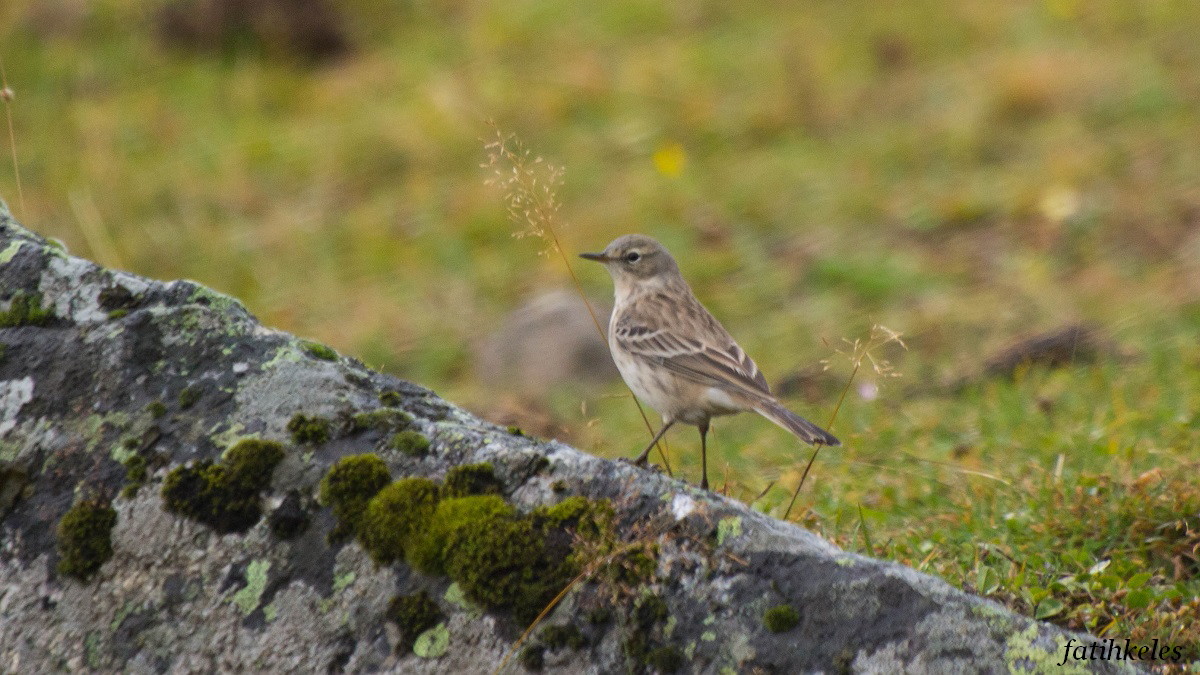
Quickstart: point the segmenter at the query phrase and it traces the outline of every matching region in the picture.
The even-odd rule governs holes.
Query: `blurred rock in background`
[[[350,49],[350,41],[343,17],[328,0],[182,0],[165,5],[158,14],[157,21],[159,32],[167,44],[205,51],[234,51],[246,49],[277,57],[290,57],[308,61],[318,61],[342,55]]]
[[[594,386],[618,378],[618,373],[610,357],[608,348],[579,295],[568,289],[555,289],[536,295],[508,315],[499,327],[476,348],[475,371],[477,379],[490,390],[540,398],[556,385],[565,384]],[[606,331],[610,309],[607,305],[591,302],[600,326]]]

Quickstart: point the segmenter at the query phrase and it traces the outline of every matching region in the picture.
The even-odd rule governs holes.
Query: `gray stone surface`
[[[903,566],[848,554],[804,530],[656,473],[590,456],[562,444],[525,438],[480,421],[421,387],[370,370],[352,358],[316,359],[291,335],[264,328],[237,301],[185,280],[164,283],[106,269],[70,255],[19,226],[0,208],[0,310],[17,292],[40,293],[54,314],[46,323],[0,329],[0,653],[2,672],[109,671],[144,672],[289,671],[493,672],[524,629],[503,613],[488,613],[461,601],[447,578],[422,576],[402,564],[377,568],[355,542],[330,546],[331,513],[313,502],[319,477],[341,455],[376,451],[394,474],[439,477],[464,462],[492,461],[505,485],[505,498],[524,510],[574,494],[612,499],[623,538],[657,544],[656,567],[650,576],[623,588],[588,580],[575,586],[547,621],[578,624],[588,643],[578,653],[566,648],[544,652],[546,672],[640,672],[648,668],[629,660],[623,645],[638,632],[684,656],[683,672],[988,672],[1056,670],[1068,632],[1028,619]],[[247,435],[284,441],[288,448],[265,502],[268,514],[292,490],[311,511],[312,525],[298,538],[287,542],[272,536],[265,518],[244,534],[224,534],[164,511],[159,489],[169,469],[199,458],[215,458],[236,438]],[[417,459],[387,449],[382,431],[336,428],[330,441],[314,447],[292,444],[285,426],[297,411],[340,419],[379,407],[379,393],[394,390],[418,429],[432,440],[431,453]],[[111,536],[114,554],[87,583],[57,573],[56,524],[80,492],[109,498],[119,517]],[[447,649],[435,659],[397,650],[398,632],[382,618],[390,597],[420,589],[430,591],[446,616]],[[127,475],[122,464],[130,440],[164,458],[134,497],[121,496]],[[764,629],[763,611],[785,602],[799,611],[798,626],[780,634]],[[644,629],[631,616],[646,594],[660,594],[667,616]],[[599,625],[583,620],[585,612],[611,605],[613,620]],[[199,393],[194,405],[182,406],[183,390]],[[156,418],[146,407],[158,400],[166,413]],[[1096,671],[1117,670],[1117,664],[1091,662]],[[515,657],[504,671],[524,670]]]

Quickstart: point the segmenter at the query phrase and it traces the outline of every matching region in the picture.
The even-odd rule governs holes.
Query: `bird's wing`
[[[689,303],[655,307],[653,303],[644,303],[643,311],[622,313],[613,329],[613,337],[619,346],[631,354],[658,364],[679,375],[703,385],[717,387],[728,392],[747,394],[753,398],[772,397],[767,382],[755,363],[736,343],[724,328],[692,297]]]

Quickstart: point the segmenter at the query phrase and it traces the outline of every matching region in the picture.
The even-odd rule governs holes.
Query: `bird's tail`
[[[837,446],[841,443],[835,436],[806,419],[792,412],[776,401],[770,400],[755,401],[754,410],[779,426],[789,431],[805,442],[813,445],[818,444],[830,446]]]

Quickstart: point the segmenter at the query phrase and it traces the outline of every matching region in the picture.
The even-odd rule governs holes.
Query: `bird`
[[[634,461],[635,466],[644,464],[652,448],[676,422],[697,426],[701,437],[701,489],[707,489],[706,439],[712,417],[754,411],[811,445],[838,446],[841,442],[829,432],[786,408],[772,393],[762,372],[714,316],[701,304],[681,274],[677,262],[661,244],[649,236],[628,233],[612,241],[602,252],[579,254],[582,258],[604,264],[613,279],[615,301],[608,328],[608,341],[613,361],[632,392],[662,416],[662,426],[642,453]]]

